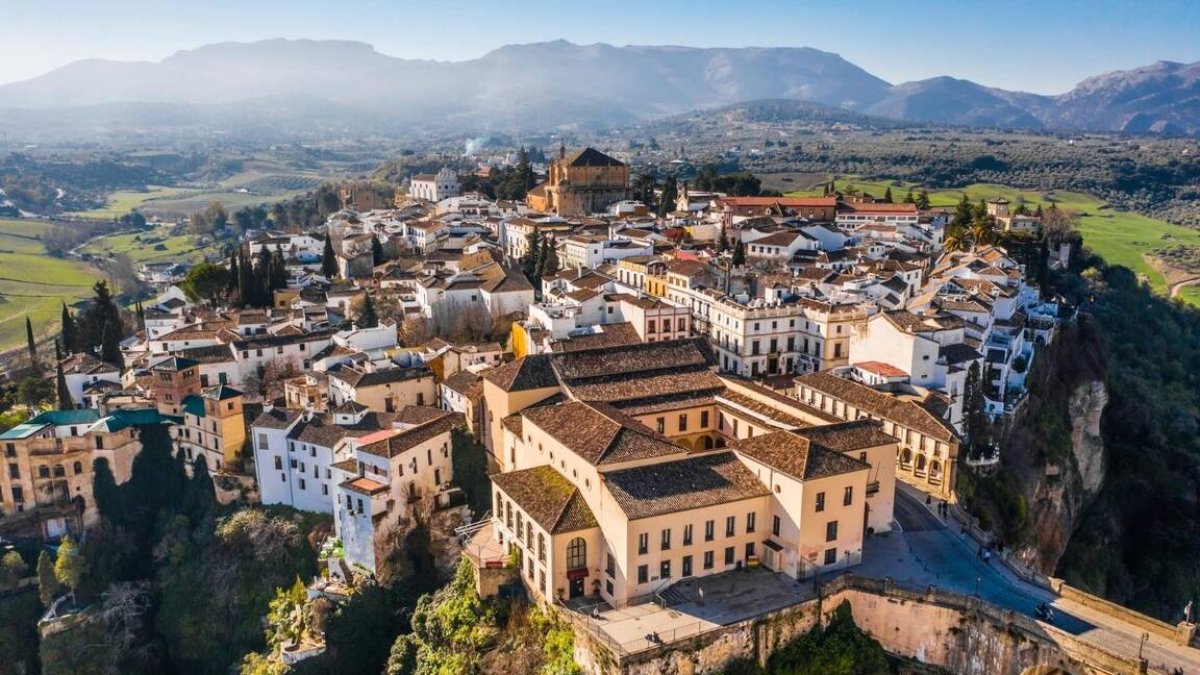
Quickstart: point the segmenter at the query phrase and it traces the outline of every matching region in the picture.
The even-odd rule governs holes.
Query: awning
[[[783,547],[779,544],[770,539],[764,541],[764,546],[770,550],[778,552],[783,550]]]

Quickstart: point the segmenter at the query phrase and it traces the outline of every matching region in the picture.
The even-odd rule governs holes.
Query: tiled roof
[[[653,431],[633,418],[609,406],[602,404],[572,401],[561,405],[537,407],[523,411],[524,424],[533,424],[593,465],[611,464],[683,453],[687,450],[671,442],[665,437]]]
[[[633,520],[728,503],[768,495],[770,490],[731,452],[725,451],[607,473],[603,476],[608,489],[629,519]]]
[[[908,373],[890,364],[878,361],[864,361],[851,364],[855,367],[884,377],[907,377]]]
[[[813,443],[838,452],[847,452],[897,443],[895,438],[883,432],[881,422],[864,419],[806,428],[794,432]]]
[[[420,444],[443,434],[449,433],[454,427],[463,425],[463,416],[458,413],[446,413],[433,420],[403,431],[387,439],[359,447],[361,451],[382,457],[394,457]]]
[[[921,433],[951,444],[957,441],[957,437],[947,424],[914,401],[901,399],[859,383],[823,371],[801,376],[795,379],[798,385],[802,384],[842,400],[867,413],[913,429]]]
[[[601,332],[572,336],[568,339],[555,342],[550,346],[553,352],[570,352],[583,350],[615,347],[640,343],[640,338],[636,330],[631,323],[627,322],[606,324],[600,326]]]
[[[580,400],[610,402],[628,402],[673,395],[696,393],[716,393],[723,385],[717,375],[705,367],[688,369],[629,373],[606,377],[592,378],[569,384],[567,388],[572,397]],[[612,350],[601,350],[599,354],[608,354]]]
[[[420,379],[433,376],[433,372],[424,366],[409,368],[393,368],[381,371],[365,372],[349,368],[341,368],[328,370],[329,377],[342,381],[355,388],[369,387]]]
[[[746,456],[800,480],[809,480],[869,469],[868,464],[817,443],[797,432],[787,431],[778,431],[741,440],[734,448]],[[895,443],[895,438],[887,437],[886,443],[882,442],[877,444]]]
[[[275,407],[270,410],[265,411],[253,422],[251,426],[275,429],[283,429],[289,427],[293,423],[302,415],[304,411],[300,410]]]
[[[518,359],[489,371],[484,375],[484,379],[494,384],[505,391],[522,391],[553,387],[557,387],[558,383],[550,363],[550,355],[539,354],[528,356]]]
[[[577,488],[551,467],[544,465],[538,467],[493,475],[492,480],[495,485],[512,499],[543,529],[553,534],[576,531],[597,527],[597,521]]]
[[[677,369],[692,366],[708,366],[712,364],[712,357],[707,344],[702,337],[623,346],[610,349],[559,354],[554,357],[553,365],[556,372],[564,379],[588,378],[654,370]]]

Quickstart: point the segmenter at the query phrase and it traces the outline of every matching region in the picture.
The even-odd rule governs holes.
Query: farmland
[[[80,261],[46,256],[42,244],[34,238],[49,225],[40,221],[0,219],[0,352],[22,345],[25,339],[25,318],[29,317],[39,338],[56,331],[63,301],[70,305],[90,296],[92,284],[99,275],[98,271]]]
[[[958,189],[929,189],[931,204],[935,206],[953,206],[965,194],[973,200],[1003,197],[1015,203],[1022,200],[1034,209],[1038,204],[1048,208],[1051,203],[1078,216],[1078,225],[1086,246],[1102,257],[1110,264],[1124,266],[1147,279],[1156,290],[1166,293],[1167,283],[1163,274],[1149,263],[1146,256],[1152,250],[1175,244],[1200,245],[1200,231],[1154,219],[1134,213],[1117,211],[1092,196],[1076,192],[1057,191],[1042,193],[1035,191],[1021,190],[998,184],[978,183]],[[910,187],[916,193],[920,187],[910,183],[871,180],[849,177],[836,180],[838,188],[843,190],[849,185],[880,198],[890,185],[895,200],[900,201]],[[1200,293],[1191,288],[1178,295],[1189,303],[1200,306]],[[819,183],[788,194],[803,195],[820,194],[821,187]]]
[[[177,186],[173,187],[149,186],[144,190],[128,190],[110,193],[104,207],[69,214],[76,217],[103,219],[107,220],[118,217],[136,209],[148,215],[166,218],[184,218],[194,212],[202,210],[214,201],[220,202],[230,211],[246,206],[254,206],[290,198],[315,188],[325,180],[318,174],[292,174],[268,173],[252,170],[239,173],[216,183]]]
[[[126,253],[135,264],[154,262],[197,262],[202,261],[211,248],[200,244],[195,236],[189,234],[171,235],[172,226],[164,225],[149,231],[115,234],[99,238],[80,249],[79,253],[102,257],[118,253]]]

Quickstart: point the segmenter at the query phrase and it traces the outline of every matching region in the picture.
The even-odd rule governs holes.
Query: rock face
[[[1054,572],[1071,536],[1087,508],[1097,495],[1105,475],[1104,445],[1100,433],[1100,420],[1108,399],[1107,390],[1102,380],[1089,380],[1076,385],[1067,402],[1071,425],[1069,455],[1061,461],[1048,463],[1040,477],[1028,486],[1029,500],[1035,531],[1035,545],[1019,550],[1018,554],[1025,563],[1047,574]]]

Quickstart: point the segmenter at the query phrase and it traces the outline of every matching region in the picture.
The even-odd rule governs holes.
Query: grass
[[[104,207],[68,214],[69,216],[104,220],[110,220],[126,214],[135,209],[146,211],[151,211],[154,202],[175,197],[188,191],[179,188],[149,186],[145,191],[122,191],[111,193]]]
[[[91,286],[99,275],[98,271],[80,261],[47,256],[41,244],[34,237],[50,225],[44,221],[0,219],[0,352],[25,344],[25,318],[29,318],[37,335],[41,337],[57,331],[62,303],[73,304],[91,296]]]
[[[930,189],[930,201],[933,206],[954,206],[965,194],[974,201],[1002,197],[1014,202],[1023,199],[1033,208],[1040,204],[1045,208],[1052,203],[1078,216],[1078,225],[1086,246],[1105,259],[1109,264],[1123,266],[1146,278],[1157,291],[1165,293],[1167,288],[1164,276],[1147,262],[1145,254],[1155,249],[1172,244],[1200,245],[1200,231],[1172,224],[1133,213],[1114,210],[1095,197],[1082,193],[1062,191],[1042,192],[1018,189],[998,184],[977,183],[958,189]],[[894,199],[900,201],[911,186],[916,193],[919,187],[909,183],[861,179],[853,176],[836,180],[839,190],[850,184],[879,198],[887,187],[891,185]],[[1200,306],[1200,291],[1188,289],[1178,296],[1196,306]],[[803,195],[820,194],[822,184],[818,182],[804,189],[788,194]]]
[[[1184,302],[1193,306],[1200,307],[1200,286],[1188,286],[1181,289],[1177,297]]]
[[[208,247],[199,247],[195,236],[189,235],[169,236],[170,226],[164,226],[151,231],[111,235],[95,240],[82,249],[80,253],[87,253],[96,256],[104,256],[116,253],[127,253],[134,263],[175,261],[184,262],[197,262],[203,259]],[[154,250],[157,245],[165,246],[165,250]]]

